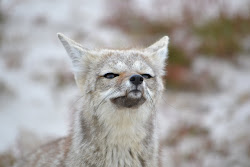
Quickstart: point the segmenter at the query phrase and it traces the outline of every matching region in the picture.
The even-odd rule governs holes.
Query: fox
[[[136,48],[132,49],[88,49],[62,34],[58,33],[58,37],[65,49],[71,59],[72,69],[76,84],[82,96],[79,108],[75,114],[71,132],[65,137],[39,147],[36,151],[29,154],[17,162],[16,167],[159,167],[159,145],[157,129],[157,107],[162,96],[164,89],[163,78],[165,74],[165,66],[168,55],[168,49],[169,37],[165,36],[153,44],[148,47],[140,49]]]

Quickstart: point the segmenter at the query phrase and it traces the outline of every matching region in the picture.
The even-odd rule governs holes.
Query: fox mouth
[[[116,97],[117,98],[112,98],[111,101],[113,103],[117,106],[119,107],[132,108],[136,108],[143,104],[146,100],[143,96],[143,92],[139,90],[135,89],[137,90],[133,90],[129,92],[124,96]]]

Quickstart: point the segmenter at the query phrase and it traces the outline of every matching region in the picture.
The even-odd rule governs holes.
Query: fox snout
[[[132,75],[129,80],[130,80],[130,82],[136,86],[140,85],[140,83],[141,85],[143,81],[143,77],[140,75]]]
[[[136,108],[143,104],[146,100],[146,99],[144,96],[144,89],[145,89],[143,85],[144,77],[143,79],[142,75],[136,74],[134,74],[126,78],[124,82],[129,82],[130,84],[131,85],[127,87],[125,91],[125,95],[117,97],[111,99],[111,102],[117,106],[118,107],[132,108]]]
[[[127,97],[133,99],[138,99],[142,98],[144,91],[144,89],[142,85],[143,81],[143,77],[140,75],[139,75],[135,74],[137,75],[132,75],[129,79],[129,80],[132,85],[133,86],[129,89],[131,90],[128,90]]]

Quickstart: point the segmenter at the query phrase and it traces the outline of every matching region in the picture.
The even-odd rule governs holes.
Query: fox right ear
[[[80,62],[83,55],[87,54],[87,50],[82,47],[81,45],[70,39],[64,35],[60,33],[57,33],[58,37],[62,43],[66,50],[68,54],[71,58],[72,62],[74,66],[79,64],[78,63]]]
[[[81,45],[70,39],[64,35],[60,33],[57,33],[58,37],[62,43],[66,50],[72,61],[73,67],[73,71],[77,85],[81,88],[84,83],[85,79],[86,72],[90,64],[92,55],[90,54],[88,50],[83,48]]]

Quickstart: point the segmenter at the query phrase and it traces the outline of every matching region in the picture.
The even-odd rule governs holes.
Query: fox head
[[[114,50],[109,49],[95,50],[89,50],[83,47],[79,44],[59,33],[58,34],[59,38],[72,60],[74,76],[77,84],[83,94],[87,99],[91,99],[91,105],[97,108],[106,102],[110,108],[121,109],[131,109],[129,110],[137,109],[143,106],[153,106],[159,98],[163,89],[163,85],[162,78],[164,74],[165,64],[167,58],[169,37],[165,36],[152,45],[144,49]]]

